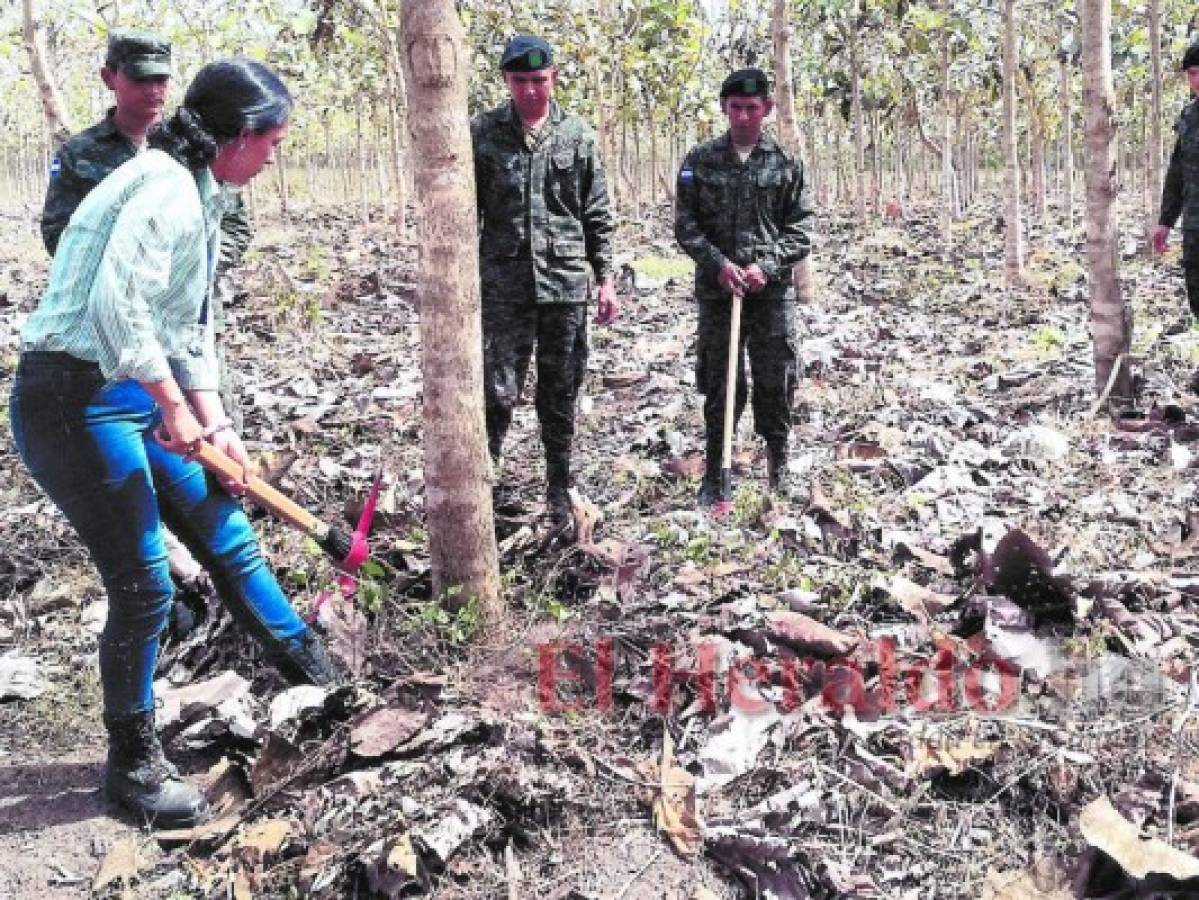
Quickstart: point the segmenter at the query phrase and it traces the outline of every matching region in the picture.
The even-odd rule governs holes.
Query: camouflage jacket
[[[114,110],[110,110],[104,120],[72,137],[61,146],[52,162],[41,222],[43,240],[49,255],[54,256],[61,235],[75,210],[89,192],[106,176],[138,153],[137,148],[112,122]],[[221,245],[217,271],[222,272],[238,264],[250,240],[251,229],[244,205],[238,193],[236,200],[229,203],[221,222]],[[226,189],[226,197],[234,192]]]
[[[696,294],[701,300],[726,294],[716,279],[726,260],[742,267],[756,262],[769,280],[761,296],[794,299],[791,268],[809,253],[812,245],[802,223],[812,214],[807,197],[802,163],[785,152],[772,138],[763,135],[747,160],[742,164],[728,134],[696,146],[687,155],[678,173],[674,232],[681,247],[696,263]]]
[[[1181,213],[1184,229],[1199,230],[1199,99],[1194,99],[1182,110],[1175,127],[1177,137],[1164,181],[1159,223],[1173,228]]]
[[[586,303],[589,276],[601,281],[612,272],[614,224],[595,134],[582,119],[564,113],[556,103],[536,140],[528,139],[510,102],[473,119],[472,130],[480,235],[480,263],[483,302]]]

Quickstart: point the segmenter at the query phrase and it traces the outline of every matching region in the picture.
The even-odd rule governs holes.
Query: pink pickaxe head
[[[352,536],[349,550],[337,565],[340,573],[337,578],[338,590],[346,600],[352,599],[357,589],[357,572],[369,557],[368,539],[375,514],[383,477],[383,469],[381,465],[375,474],[372,485]],[[320,608],[333,595],[328,591],[322,591],[315,600],[312,613],[314,620]]]

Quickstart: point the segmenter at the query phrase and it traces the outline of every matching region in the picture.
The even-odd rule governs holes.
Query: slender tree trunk
[[[363,116],[363,101],[359,96],[355,102],[355,119],[356,159],[357,165],[360,218],[363,225],[369,222],[368,175],[368,166],[364,139]]]
[[[1131,381],[1128,355],[1131,347],[1132,329],[1131,310],[1122,299],[1118,275],[1118,240],[1116,214],[1116,165],[1118,137],[1111,65],[1111,0],[1082,0],[1083,15],[1082,64],[1084,78],[1086,213],[1086,243],[1090,277],[1092,335],[1097,395],[1101,396],[1118,365],[1109,398],[1114,405],[1131,403]]]
[[[282,219],[287,220],[290,214],[288,181],[287,176],[287,157],[284,149],[281,145],[277,150],[275,165],[277,185],[280,203],[280,215]]]
[[[865,181],[865,143],[861,81],[861,50],[857,35],[847,31],[850,57],[851,79],[851,110],[853,125],[854,159],[854,189],[856,193],[855,203],[858,225],[863,225],[867,218],[866,188]]]
[[[1044,124],[1040,114],[1033,105],[1034,99],[1030,96],[1029,105],[1030,147],[1032,182],[1032,209],[1038,223],[1043,225],[1046,212],[1045,130]]]
[[[878,125],[878,112],[876,107],[870,111],[869,123],[871,142],[871,200],[870,205],[873,212],[876,216],[880,214],[881,195],[884,189],[882,178],[881,145],[880,131]]]
[[[798,157],[800,148],[800,134],[795,114],[794,91],[790,53],[790,26],[787,14],[787,0],[773,0],[772,19],[772,38],[774,55],[775,95],[780,140],[787,152]],[[811,255],[799,262],[793,269],[793,279],[799,299],[804,302],[812,301],[814,293]]]
[[[1019,154],[1016,126],[1016,80],[1018,67],[1014,13],[1015,0],[1002,0],[1003,56],[1003,101],[1002,124],[1005,166],[1005,279],[1009,285],[1018,285],[1024,281],[1024,239],[1021,217],[1021,204]]]
[[[419,226],[424,448],[427,516],[434,596],[455,608],[472,599],[479,603],[486,634],[505,617],[499,586],[484,413],[476,198],[467,111],[469,48],[452,0],[402,0],[403,59],[410,110],[422,111],[409,117]]]
[[[42,40],[39,23],[34,6],[35,0],[22,0],[24,42],[30,61],[30,66],[38,91],[52,143],[56,148],[69,137],[72,129],[61,94],[49,67],[45,45]]]
[[[952,118],[950,88],[950,61],[949,26],[947,22],[941,27],[939,37],[939,79],[941,95],[941,157],[940,161],[942,190],[942,199],[939,220],[941,236],[947,247],[952,239],[952,223],[959,213],[959,205],[956,201],[954,186],[954,170],[952,154]],[[944,0],[943,10],[947,17],[950,10],[950,0]]]
[[[1150,61],[1150,71],[1151,90],[1149,118],[1147,190],[1147,208],[1146,231],[1150,232],[1157,223],[1157,207],[1162,191],[1162,39],[1162,0],[1150,0],[1149,9]]]
[[[1063,50],[1059,52],[1060,90],[1060,101],[1062,125],[1061,152],[1062,219],[1068,232],[1073,230],[1074,220],[1074,173],[1073,138],[1072,69],[1069,54]]]

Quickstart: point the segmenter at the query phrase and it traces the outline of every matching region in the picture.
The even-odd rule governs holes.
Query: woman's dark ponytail
[[[239,57],[208,64],[201,69],[190,84],[181,106],[173,116],[154,128],[148,136],[148,145],[169,154],[189,169],[198,170],[211,164],[221,145],[248,132],[260,134],[287,123],[294,102],[282,81],[267,67],[259,62]]]
[[[148,139],[150,146],[164,151],[191,170],[198,170],[211,164],[218,151],[218,143],[193,111],[183,106],[169,119],[152,131]]]

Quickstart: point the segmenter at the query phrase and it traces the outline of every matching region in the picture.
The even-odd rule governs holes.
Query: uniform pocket
[[[553,237],[550,241],[550,251],[552,255],[560,259],[581,259],[585,257],[585,241],[564,237]]]
[[[579,206],[579,171],[576,148],[572,146],[555,148],[549,157],[547,177],[552,194],[558,201],[564,211],[576,211]]]
[[[694,178],[696,186],[696,191],[701,211],[708,214],[718,214],[722,212],[725,205],[725,182],[719,173],[706,167],[696,167],[694,171]]]
[[[784,178],[782,173],[775,169],[768,169],[758,173],[756,181],[759,206],[764,212],[771,213],[777,208],[778,201],[784,188]]]

